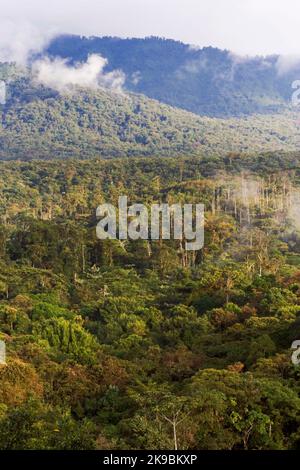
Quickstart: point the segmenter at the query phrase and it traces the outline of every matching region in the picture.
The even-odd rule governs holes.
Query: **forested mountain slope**
[[[191,113],[170,107],[140,95],[101,89],[95,90],[79,89],[74,92],[62,94],[37,84],[33,84],[29,76],[9,72],[2,66],[2,75],[7,77],[7,100],[5,105],[1,106],[0,137],[0,156],[1,160],[20,159],[78,158],[138,156],[221,155],[233,151],[237,152],[270,151],[280,150],[291,151],[298,149],[300,127],[297,113],[287,112],[281,115],[257,115],[241,119],[216,119],[197,116]]]
[[[203,48],[190,46],[177,41],[153,37],[144,39],[123,39],[111,37],[98,38],[100,37],[59,36],[47,47],[47,52],[54,57],[62,57],[75,61],[85,61],[90,53],[97,53],[108,59],[108,70],[121,69],[126,75],[126,89],[139,93],[177,107],[202,115],[208,115],[213,117],[230,116],[238,116],[256,113],[272,113],[281,111],[291,104],[292,82],[300,78],[300,64],[296,62],[291,64],[291,59],[277,56],[259,57],[240,57],[228,51],[210,47]]]

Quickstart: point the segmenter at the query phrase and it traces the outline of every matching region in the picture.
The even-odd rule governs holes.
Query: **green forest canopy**
[[[175,421],[179,449],[300,449],[299,369],[291,363],[291,342],[300,337],[300,243],[295,198],[299,192],[299,154],[255,154],[244,159],[237,153],[220,158],[121,159],[110,161],[1,162],[0,167],[0,336],[7,344],[7,365],[0,368],[0,449],[169,449],[175,447],[171,423]],[[177,241],[136,242],[100,241],[95,236],[95,208],[103,201],[113,202],[125,192],[133,202],[204,202],[206,209],[205,247],[197,253],[186,252]]]

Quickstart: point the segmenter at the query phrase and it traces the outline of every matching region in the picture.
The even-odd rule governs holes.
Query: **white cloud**
[[[62,93],[74,90],[76,87],[80,87],[96,89],[102,87],[117,90],[121,90],[125,80],[125,74],[121,71],[114,71],[105,73],[104,69],[107,64],[107,60],[99,55],[93,54],[88,57],[86,62],[73,65],[69,65],[66,59],[57,58],[51,59],[47,57],[40,60],[35,61],[32,66],[32,72],[35,80],[40,83],[46,86],[56,90]]]
[[[15,22],[21,21],[37,25],[40,31],[48,33],[54,26],[57,31],[77,34],[101,36],[108,35],[127,37],[142,37],[150,35],[169,37],[202,47],[210,45],[231,50],[240,54],[298,54],[300,50],[300,31],[299,27],[300,5],[299,0],[100,0],[21,0],[0,0],[0,8],[1,18],[9,18]],[[22,34],[18,48],[19,50],[23,48]],[[35,48],[35,39],[30,43]],[[1,27],[1,35],[3,38],[3,31]]]
[[[40,52],[46,45],[55,33],[54,29],[50,28],[46,31],[36,27],[26,21],[16,21],[4,20],[0,22],[0,62],[14,62],[21,66],[25,66],[27,63],[29,58],[32,54]]]
[[[293,55],[279,56],[279,57],[276,63],[276,67],[278,75],[281,76],[293,71],[294,70],[300,67],[300,54],[298,55]]]
[[[59,58],[53,59],[45,57],[34,61],[34,55],[40,53],[41,55],[48,42],[59,32],[55,27],[49,27],[44,29],[36,27],[26,21],[20,20],[4,20],[0,22],[0,62],[13,62],[22,67],[30,66],[35,80],[44,85],[62,92],[69,91],[77,87],[96,88],[101,87],[118,90],[122,89],[125,79],[125,75],[120,71],[104,72],[104,69],[107,64],[107,60],[99,55],[94,54],[90,56],[85,63],[76,64],[72,66],[65,60]]]

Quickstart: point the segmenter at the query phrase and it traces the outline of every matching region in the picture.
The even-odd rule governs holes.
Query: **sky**
[[[20,49],[25,46],[26,41],[36,43],[46,41],[55,33],[71,33],[83,35],[109,35],[125,37],[143,37],[153,35],[176,39],[201,47],[210,45],[231,50],[236,53],[249,55],[278,53],[283,55],[300,56],[300,0],[0,0],[0,49],[4,47],[6,40],[12,38],[17,41]]]

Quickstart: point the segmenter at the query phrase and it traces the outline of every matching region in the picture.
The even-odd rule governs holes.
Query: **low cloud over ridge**
[[[116,90],[121,90],[125,80],[125,74],[119,70],[108,72],[104,72],[108,60],[97,54],[90,55],[85,63],[79,63],[74,65],[70,65],[67,59],[43,57],[43,52],[49,43],[59,32],[54,28],[45,31],[25,21],[21,21],[1,20],[0,25],[1,34],[0,41],[0,62],[15,63],[18,67],[31,70],[35,81],[62,93],[73,90],[78,87],[82,87],[94,89],[101,87]],[[38,59],[33,58],[38,56],[42,57]]]
[[[34,79],[38,82],[61,93],[71,91],[78,87],[96,89],[100,87],[120,91],[124,85],[125,79],[125,75],[122,71],[118,70],[110,72],[103,71],[108,62],[108,60],[97,54],[93,54],[88,57],[86,62],[73,65],[68,64],[67,59],[56,58],[52,59],[46,57],[34,62],[32,68]]]

